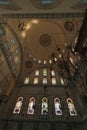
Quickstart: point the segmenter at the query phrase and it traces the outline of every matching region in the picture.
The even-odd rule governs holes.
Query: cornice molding
[[[6,14],[0,14],[0,18],[44,18],[42,19],[47,18],[45,19],[54,18],[79,18],[84,17],[85,13],[86,12],[78,13],[80,12],[75,13],[73,12],[71,13],[18,13],[12,14],[14,13]]]

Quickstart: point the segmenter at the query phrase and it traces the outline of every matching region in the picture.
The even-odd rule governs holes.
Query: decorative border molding
[[[78,13],[80,12],[74,13],[75,12],[71,13],[21,13],[17,14],[19,13],[11,14],[0,14],[0,18],[41,18],[45,19],[46,17],[46,19],[51,18],[79,18],[84,17],[85,13],[86,12]]]

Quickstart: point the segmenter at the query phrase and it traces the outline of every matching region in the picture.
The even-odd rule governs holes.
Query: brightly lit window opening
[[[77,113],[73,102],[71,98],[67,98],[67,101],[66,99],[68,107],[70,116],[77,116]]]
[[[30,79],[29,78],[28,76],[26,79],[25,77],[24,84],[29,84]]]
[[[28,107],[27,114],[34,114],[35,110],[35,98],[33,97],[31,98],[30,98]]]
[[[61,104],[60,103],[60,99],[59,98],[55,98],[54,101],[55,113],[55,115],[62,115]]]
[[[39,82],[38,78],[34,78],[34,82],[32,83],[37,84],[38,84],[38,80]]]
[[[54,76],[55,76],[55,71],[51,70],[51,75]]]
[[[47,78],[43,78],[43,84],[47,84]]]
[[[52,85],[56,85],[57,83],[56,79],[54,78],[52,78]]]
[[[35,76],[39,76],[39,70],[36,70],[35,72]]]
[[[73,63],[74,65],[74,62],[72,58],[73,57],[69,57],[69,59],[72,65]]]
[[[47,76],[47,69],[43,69],[43,76]]]
[[[17,100],[15,107],[13,111],[14,114],[19,114],[20,113],[23,101],[23,97],[19,97]]]
[[[41,115],[48,115],[48,100],[45,96],[42,100],[41,113]]]
[[[61,85],[65,85],[65,82],[63,78],[60,78],[60,81]]]

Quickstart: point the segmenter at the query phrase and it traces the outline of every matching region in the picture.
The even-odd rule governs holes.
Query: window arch
[[[23,97],[19,97],[17,100],[15,107],[13,111],[14,114],[19,114],[20,113],[23,102]]]
[[[36,70],[35,72],[35,76],[39,76],[39,70]]]
[[[28,110],[27,109],[27,114],[34,114],[35,110],[35,103],[36,99],[33,97],[31,97],[29,101]]]
[[[55,71],[53,70],[51,70],[51,75],[54,76],[55,76]]]
[[[37,84],[38,84],[38,78],[34,78],[34,82],[32,83]]]
[[[43,78],[43,84],[47,84],[47,78]]]
[[[48,113],[48,100],[45,96],[43,99],[42,97],[42,102],[41,111],[41,115],[47,115]]]
[[[52,78],[52,85],[56,85],[57,84],[56,79],[57,78]]]
[[[64,78],[61,77],[60,79],[61,85],[65,85],[66,84]]]
[[[28,77],[26,77],[24,81],[24,84],[29,84],[30,78]]]
[[[73,116],[77,116],[77,113],[73,102],[71,98],[67,98],[67,101],[66,99],[68,107],[70,115]]]
[[[54,101],[55,113],[55,115],[62,115],[61,104],[60,103],[60,99],[59,98],[55,98]]]

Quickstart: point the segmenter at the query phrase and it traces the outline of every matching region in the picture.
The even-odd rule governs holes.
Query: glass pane
[[[27,114],[34,114],[35,106],[35,98],[33,97],[31,98],[30,98],[28,107]]]
[[[35,76],[39,76],[39,70],[36,70],[35,75]]]
[[[42,100],[41,113],[41,115],[47,115],[48,113],[48,100],[45,96]]]
[[[29,80],[30,80],[28,76],[27,78],[25,78],[24,84],[29,84]]]
[[[13,111],[14,114],[19,114],[22,106],[23,101],[23,97],[19,97],[16,103],[15,107]]]
[[[71,98],[67,98],[67,102],[70,115],[73,116],[77,116],[77,113],[73,102]]]
[[[47,78],[43,78],[43,84],[47,84]]]
[[[43,76],[47,76],[47,69],[43,69]]]
[[[8,43],[6,42],[4,42],[4,47],[7,51],[9,48]]]
[[[51,74],[53,76],[55,76],[55,73],[52,69]]]
[[[60,102],[59,98],[55,98],[54,101],[55,113],[57,115],[62,115],[61,105]]]
[[[38,78],[34,78],[34,84],[38,84]]]
[[[64,79],[62,78],[60,78],[60,81],[62,85],[65,85]]]
[[[52,84],[54,85],[58,84],[57,83],[55,78],[52,78]]]

